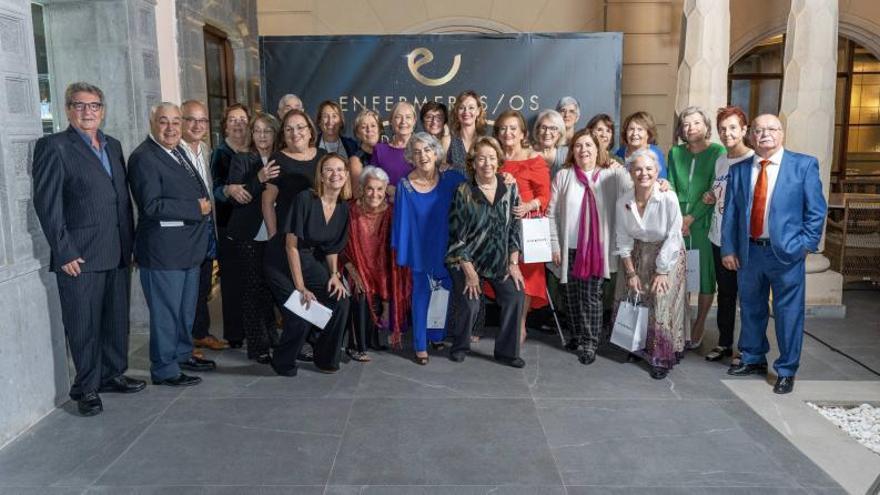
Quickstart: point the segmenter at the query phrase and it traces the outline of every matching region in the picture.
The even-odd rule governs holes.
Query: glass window
[[[205,50],[205,66],[207,94],[207,103],[210,121],[210,135],[212,146],[216,146],[222,139],[221,121],[224,108],[234,102],[234,79],[231,47],[224,33],[210,26],[205,26],[204,30]]]
[[[729,104],[739,106],[750,116],[766,113],[779,113],[783,74],[784,36],[780,34],[766,39],[733,64],[729,71]]]
[[[37,76],[40,101],[40,109],[43,134],[50,134],[55,132],[55,123],[52,108],[51,80],[49,72],[49,68],[46,36],[43,13],[43,6],[36,3],[32,3],[31,8],[34,37],[34,44],[36,55]]]

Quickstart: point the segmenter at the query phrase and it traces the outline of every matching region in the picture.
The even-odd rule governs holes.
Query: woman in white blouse
[[[616,254],[620,256],[623,268],[617,283],[616,299],[618,303],[632,293],[638,293],[641,301],[649,308],[648,329],[645,349],[642,356],[651,366],[651,378],[662,380],[683,355],[688,334],[685,257],[681,232],[682,218],[676,193],[669,191],[663,192],[656,183],[659,170],[658,158],[651,150],[640,150],[633,153],[627,161],[635,188],[618,199],[616,210]]]
[[[575,133],[570,144],[567,160],[552,182],[551,197],[547,210],[550,226],[553,263],[559,268],[558,273],[567,308],[568,327],[577,340],[577,351],[580,362],[586,365],[594,362],[602,325],[602,281],[610,277],[618,258],[613,254],[615,207],[618,198],[631,187],[631,181],[623,166],[608,159],[606,148],[587,129]]]

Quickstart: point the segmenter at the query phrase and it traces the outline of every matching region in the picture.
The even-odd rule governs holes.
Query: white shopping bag
[[[430,283],[431,289],[431,295],[427,315],[426,328],[433,329],[445,328],[448,304],[449,300],[449,291],[443,288],[439,281],[431,279]]]
[[[700,292],[700,252],[696,249],[691,249],[686,251],[687,258],[686,259],[686,292]]]
[[[539,218],[522,218],[522,263],[550,262],[552,259],[552,251],[550,239],[550,228],[549,219],[545,217]]]
[[[614,344],[630,352],[635,352],[645,348],[647,333],[647,329],[649,310],[646,306],[641,305],[637,297],[635,300],[624,299],[619,305],[610,340]]]

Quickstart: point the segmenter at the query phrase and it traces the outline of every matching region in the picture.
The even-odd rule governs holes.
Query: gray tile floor
[[[104,395],[105,413],[93,418],[79,418],[68,402],[0,452],[0,493],[49,494],[191,494],[480,494],[763,493],[844,493],[838,485],[721,384],[725,367],[691,354],[663,381],[650,380],[645,369],[603,357],[587,368],[559,347],[555,336],[535,334],[522,351],[528,367],[518,371],[491,361],[491,339],[484,339],[462,365],[453,363],[436,353],[425,368],[411,363],[408,354],[374,353],[372,364],[347,363],[337,375],[323,375],[305,365],[297,378],[275,377],[268,368],[248,362],[240,350],[210,354],[220,363],[219,371],[204,374],[204,383],[184,390],[152,386],[133,396]],[[847,320],[807,320],[808,332],[880,369],[880,292],[846,292]],[[813,380],[874,380],[878,377],[807,336],[799,378]],[[145,378],[148,365],[145,334],[133,336],[132,373]],[[707,336],[706,349],[715,342]]]

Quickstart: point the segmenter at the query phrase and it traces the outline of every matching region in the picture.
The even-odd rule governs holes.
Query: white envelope
[[[332,315],[332,310],[321,304],[316,301],[312,301],[307,309],[301,302],[301,293],[295,289],[283,306],[298,316],[304,319],[313,325],[322,329],[327,325]]]

